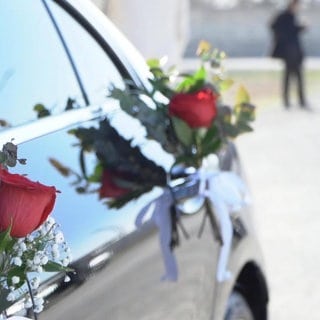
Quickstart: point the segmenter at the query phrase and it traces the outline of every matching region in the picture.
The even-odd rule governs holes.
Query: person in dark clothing
[[[282,59],[284,62],[283,87],[283,101],[286,108],[290,108],[290,102],[289,95],[291,80],[295,79],[297,83],[298,95],[300,105],[303,109],[307,107],[306,103],[304,90],[303,67],[304,53],[299,39],[301,32],[305,30],[306,27],[297,23],[296,16],[299,4],[299,0],[290,0],[286,9],[276,16],[271,25],[274,37],[274,47],[271,56],[273,57]]]

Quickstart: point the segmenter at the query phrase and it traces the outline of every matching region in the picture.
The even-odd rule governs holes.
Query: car
[[[183,224],[190,236],[189,240],[181,237],[181,243],[176,253],[180,271],[177,282],[160,281],[163,265],[158,240],[158,232],[151,220],[146,217],[141,227],[137,228],[135,222],[142,209],[151,199],[147,194],[120,209],[111,209],[99,200],[96,193],[79,193],[68,178],[60,174],[52,162],[57,161],[75,172],[81,172],[76,136],[69,134],[74,128],[95,126],[110,113],[117,114],[119,107],[116,101],[107,96],[111,84],[122,88],[128,80],[149,89],[148,70],[142,57],[108,19],[91,2],[83,0],[35,0],[31,1],[5,0],[0,2],[0,37],[1,41],[0,74],[0,144],[12,141],[18,145],[19,155],[27,160],[27,166],[17,166],[13,172],[29,175],[30,179],[54,186],[62,192],[58,194],[53,216],[60,224],[73,255],[71,265],[76,273],[70,273],[71,282],[63,282],[64,274],[57,273],[44,277],[38,293],[45,299],[45,309],[38,317],[42,319],[150,319],[263,320],[267,319],[268,291],[263,260],[252,221],[250,207],[232,216],[233,239],[229,265],[232,276],[230,280],[221,282],[216,281],[216,273],[220,244],[212,235],[212,230],[205,224],[201,238],[197,236],[204,212],[201,205],[182,215]],[[221,169],[241,173],[240,162],[235,146],[230,143],[219,155]],[[172,172],[172,179],[178,181],[187,195],[188,167]],[[20,314],[24,311],[19,303],[8,308],[7,314]],[[94,161],[89,159],[87,166],[93,170]],[[40,112],[50,112],[50,116],[43,117]]]

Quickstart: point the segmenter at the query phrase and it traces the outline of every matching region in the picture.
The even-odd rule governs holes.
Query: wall
[[[107,15],[139,50],[145,58],[159,58],[165,55],[168,56],[170,64],[174,64],[179,62],[185,50],[189,37],[189,15],[190,9],[188,0],[110,0],[106,1],[100,0],[93,0]]]

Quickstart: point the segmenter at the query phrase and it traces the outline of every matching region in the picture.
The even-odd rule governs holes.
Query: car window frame
[[[86,89],[81,78],[79,71],[76,65],[75,66],[73,55],[69,47],[68,42],[64,39],[63,33],[55,16],[47,2],[51,1],[59,6],[85,30],[96,42],[101,48],[106,55],[111,61],[119,72],[119,74],[123,77],[124,81],[132,81],[137,84],[137,75],[129,71],[124,62],[120,58],[118,53],[116,53],[106,40],[94,27],[76,8],[71,5],[66,1],[62,0],[40,0],[42,1],[57,32],[64,49],[67,55],[69,61],[75,73],[77,80],[85,101],[87,105],[90,105],[90,101],[87,94]],[[141,84],[141,81],[138,82]]]

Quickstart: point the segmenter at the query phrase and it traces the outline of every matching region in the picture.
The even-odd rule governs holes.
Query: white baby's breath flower
[[[39,228],[39,232],[41,236],[43,236],[47,233],[47,229],[44,227],[46,226],[42,226]]]
[[[14,291],[13,291],[9,293],[7,297],[7,301],[11,301],[10,302],[15,300],[16,299],[16,295]]]
[[[59,249],[59,245],[56,243],[55,242],[52,246],[52,250],[54,251],[58,251]]]
[[[27,266],[29,269],[33,269],[34,267],[34,265],[33,260],[28,259],[27,262]]]
[[[20,257],[14,257],[12,260],[12,264],[16,265],[17,266],[21,266],[22,265],[22,261]]]
[[[18,284],[20,281],[20,277],[16,276],[13,276],[11,279],[13,285]]]
[[[41,266],[37,266],[39,267],[36,267],[35,271],[39,273],[43,272],[43,267]]]
[[[69,255],[71,254],[71,249],[68,247],[65,248],[65,253]]]
[[[55,242],[58,244],[60,244],[64,242],[64,236],[62,232],[60,231],[58,231],[55,235]]]
[[[22,250],[24,252],[27,248],[27,247],[25,242],[21,242],[19,245],[20,250]]]
[[[62,265],[66,267],[70,262],[71,261],[67,258],[64,258],[62,261]]]
[[[38,254],[34,257],[33,261],[34,265],[38,266],[38,264],[39,266],[41,262],[41,258]]]
[[[60,252],[58,248],[56,248],[52,250],[52,255],[54,259],[58,259],[60,256]]]
[[[36,278],[33,278],[30,282],[32,288],[34,289],[38,289],[40,284],[40,278],[38,277],[34,277]]]
[[[34,240],[34,235],[32,234],[30,234],[26,237],[27,241],[28,241],[32,243]]]
[[[21,257],[23,255],[23,251],[22,250],[18,250],[16,253],[17,258],[18,257]]]
[[[47,220],[46,219],[45,225],[47,228],[51,228],[55,223],[55,222],[54,218],[50,216]]]
[[[42,312],[44,308],[43,309],[43,305],[39,306],[41,305],[37,306],[34,308],[34,312],[37,313],[38,313]]]
[[[46,265],[48,262],[49,261],[48,256],[44,255],[41,259],[41,263],[42,265]]]
[[[34,302],[36,306],[40,306],[43,305],[44,301],[44,299],[38,296],[37,295],[34,299]]]

